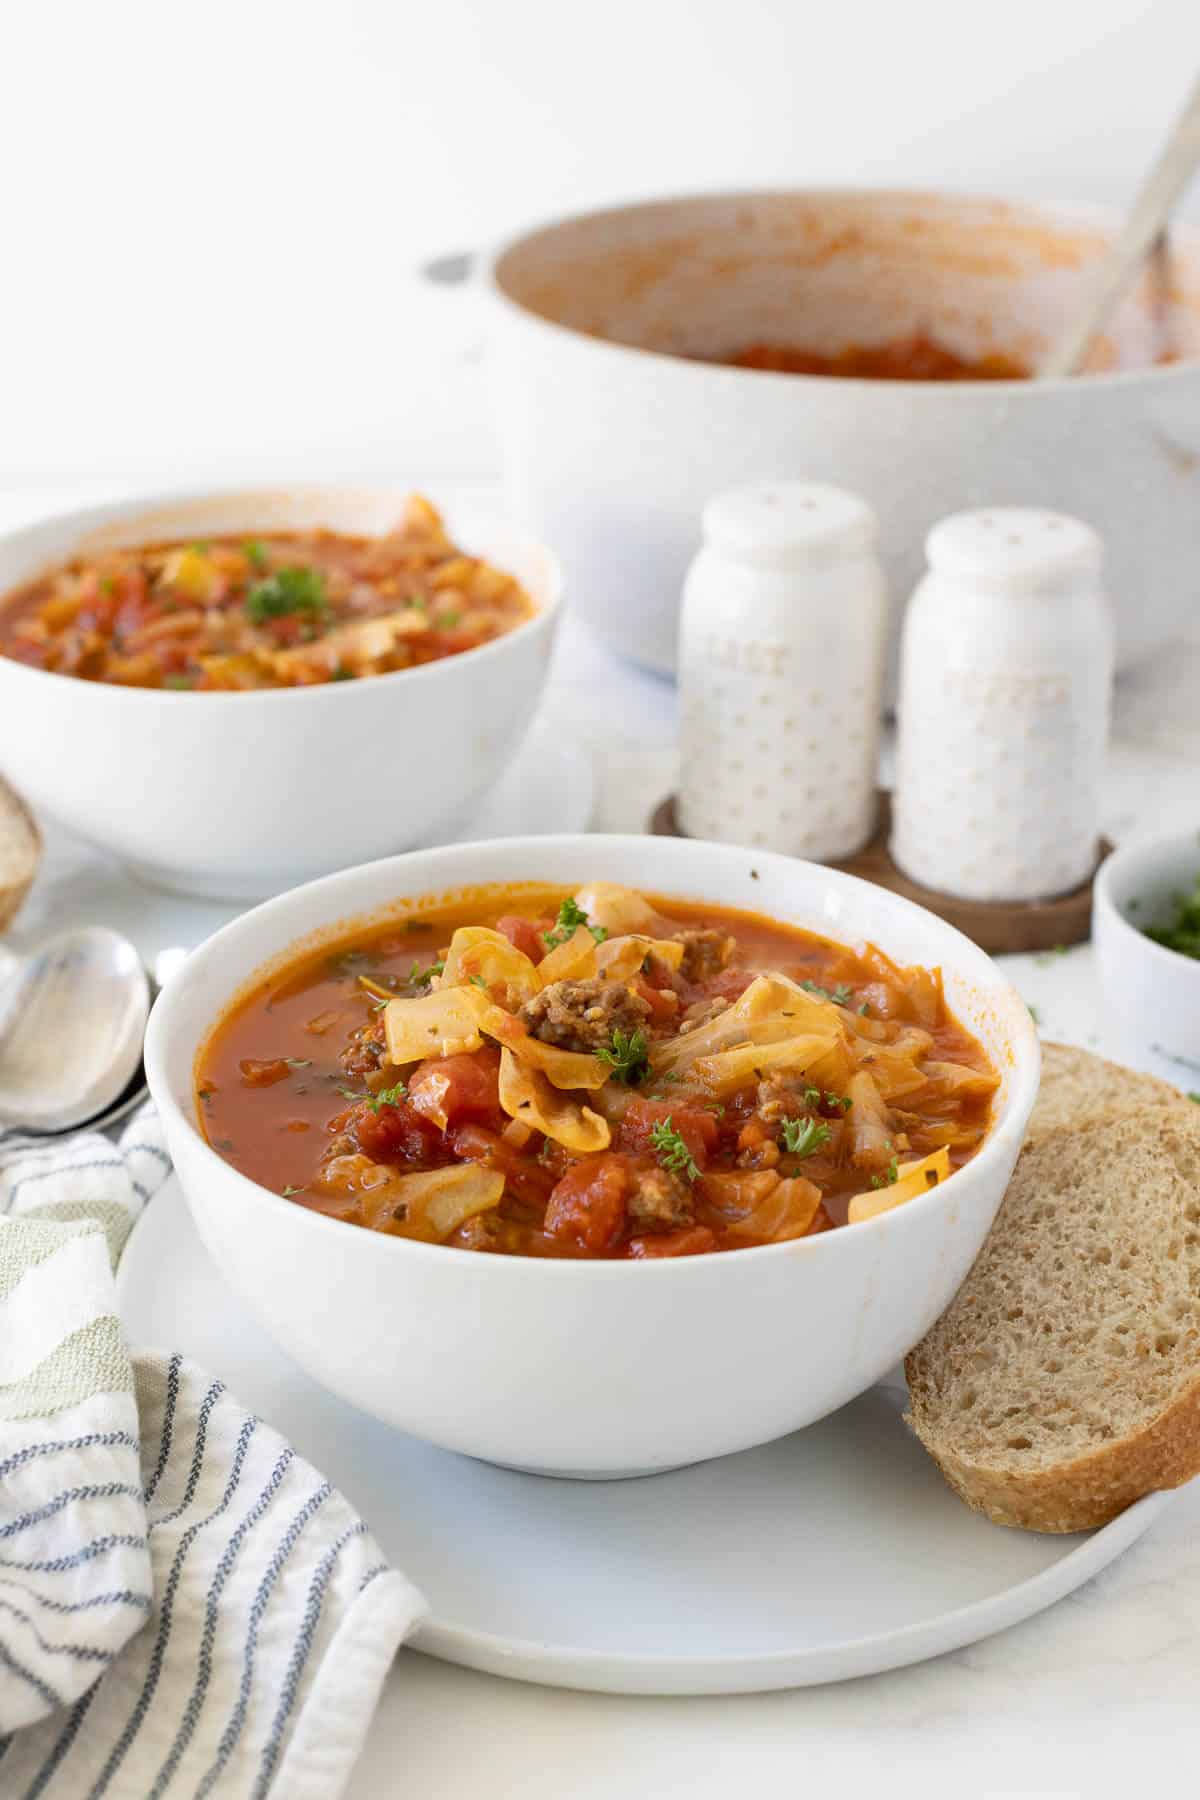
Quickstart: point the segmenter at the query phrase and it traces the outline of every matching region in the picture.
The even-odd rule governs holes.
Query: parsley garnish
[[[438,959],[423,969],[415,965],[408,972],[407,980],[410,985],[428,985],[435,976],[440,976],[444,971],[445,964],[443,959]]]
[[[884,1174],[876,1174],[871,1176],[871,1188],[878,1189],[894,1184],[898,1181],[898,1163],[896,1157],[893,1155]]]
[[[476,973],[469,976],[470,983],[477,986],[486,993],[490,993],[489,984],[481,975]]]
[[[650,1141],[662,1167],[669,1172],[682,1174],[689,1182],[695,1181],[699,1174],[699,1170],[681,1134],[673,1128],[671,1116],[654,1125],[650,1134]]]
[[[1175,916],[1171,921],[1161,926],[1149,925],[1142,928],[1146,936],[1160,945],[1192,959],[1200,959],[1200,876],[1198,876],[1190,893],[1174,895]]]
[[[824,1092],[814,1087],[805,1087],[802,1097],[805,1105],[814,1110],[822,1104],[830,1108],[838,1108],[844,1112],[849,1110],[852,1104],[850,1097],[838,1095],[829,1091]]]
[[[290,1068],[294,1070],[306,1068],[311,1066],[312,1059],[293,1057],[288,1057],[284,1059]]]
[[[648,1071],[648,1042],[645,1032],[639,1028],[627,1033],[618,1027],[613,1030],[609,1045],[596,1051],[597,1059],[612,1071],[612,1076],[630,1086],[640,1084]]]
[[[812,1118],[783,1118],[781,1122],[781,1136],[783,1148],[789,1153],[802,1157],[810,1156],[828,1142],[832,1134],[829,1125]]]
[[[290,1197],[302,1191],[300,1187],[288,1184],[282,1189],[282,1197]]]
[[[368,1102],[373,1112],[378,1113],[382,1105],[394,1105],[407,1098],[408,1092],[407,1086],[402,1080],[391,1086],[382,1089],[372,1096],[368,1096]]]
[[[194,684],[194,678],[188,674],[180,673],[171,673],[164,676],[164,687],[177,690],[190,690]]]
[[[461,621],[461,612],[450,610],[435,618],[435,625],[438,630],[447,631],[453,631]]]
[[[343,681],[355,679],[354,673],[340,661],[335,665],[330,678],[333,681]]]
[[[324,613],[328,607],[324,578],[319,571],[312,568],[281,568],[249,590],[245,603],[246,614],[253,623],[261,624],[271,619],[302,613],[317,614]]]
[[[832,991],[810,980],[802,980],[799,985],[806,991],[820,999],[841,1007],[847,1007],[851,1004],[852,996],[850,988],[844,984],[838,984]],[[865,1012],[865,1005],[861,1010]]]
[[[568,941],[580,926],[585,926],[590,932],[597,944],[602,943],[609,936],[606,927],[592,925],[586,912],[578,906],[574,898],[568,897],[559,906],[554,928],[541,934],[547,947],[552,949]]]
[[[266,550],[263,544],[256,540],[248,540],[243,543],[243,553],[254,569],[261,572],[268,566],[268,559]]]

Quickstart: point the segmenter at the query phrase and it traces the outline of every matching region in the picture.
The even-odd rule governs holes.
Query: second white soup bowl
[[[519,578],[534,604],[532,618],[478,649],[394,673],[300,688],[186,693],[117,686],[46,672],[0,656],[0,767],[29,801],[157,886],[226,899],[258,899],[315,876],[452,832],[456,818],[496,780],[516,752],[540,700],[562,593],[558,564],[548,549],[497,522],[447,509],[446,524],[455,541]],[[391,487],[301,487],[126,502],[67,513],[0,536],[0,594],[80,554],[170,540],[302,531],[315,527],[370,537],[395,527],[413,488]]]
[[[198,1232],[225,1276],[281,1346],[319,1383],[377,1418],[443,1447],[542,1473],[604,1477],[657,1471],[738,1451],[811,1424],[871,1386],[912,1347],[949,1303],[977,1255],[1006,1189],[1038,1086],[1041,1053],[1027,1007],[986,955],[941,920],[900,898],[834,870],[712,843],[635,837],[585,836],[504,840],[415,852],[329,877],[262,905],[225,928],[194,953],[154,1007],[146,1044],[146,1071]],[[309,1212],[239,1174],[203,1140],[194,1097],[194,1058],[220,1009],[301,947],[316,947],[398,910],[410,899],[527,880],[575,886],[595,877],[662,894],[751,909],[846,943],[869,939],[902,963],[941,965],[949,1007],[982,1042],[1001,1078],[993,1128],[978,1155],[946,1183],[891,1213],[807,1240],[675,1260],[580,1262],[485,1255],[381,1235]]]

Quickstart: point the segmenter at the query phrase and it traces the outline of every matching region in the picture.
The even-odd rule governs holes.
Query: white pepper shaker
[[[877,765],[887,610],[884,577],[874,550],[876,520],[864,501],[833,486],[800,482],[765,482],[721,494],[703,513],[703,544],[686,577],[680,627],[681,773],[676,818],[689,835],[758,846],[826,862],[850,855],[868,840],[875,826]]]
[[[1088,880],[1095,866],[1100,822],[1101,784],[1111,705],[1114,625],[1101,583],[1102,543],[1094,529],[1076,518],[1035,509],[993,508],[953,515],[937,524],[927,538],[928,572],[913,592],[902,636],[897,760],[891,849],[895,861],[913,880],[951,895],[989,901],[1019,901],[1066,893]]]

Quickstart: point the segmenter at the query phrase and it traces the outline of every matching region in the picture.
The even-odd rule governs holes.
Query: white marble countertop
[[[368,1744],[347,1791],[354,1800],[382,1800],[399,1792],[484,1800],[520,1793],[527,1800],[624,1800],[644,1796],[716,1800],[737,1791],[772,1800],[828,1778],[849,1793],[882,1779],[891,1791],[977,1796],[1091,1796],[1129,1787],[1186,1789],[1200,1774],[1195,1702],[1200,1683],[1200,1488],[1197,1482],[1123,1560],[1051,1611],[990,1640],[915,1668],[821,1689],[725,1699],[624,1699],[523,1686],[403,1652],[390,1676]],[[618,663],[567,623],[547,697],[546,714],[593,752],[597,784],[595,829],[638,830],[673,778],[675,698],[670,685]],[[1200,823],[1200,636],[1200,630],[1120,685],[1105,826],[1119,840]],[[140,893],[101,859],[52,835],[52,855],[20,924],[24,938],[84,916],[128,930],[144,951],[200,941],[229,911]],[[1061,956],[1006,958],[1017,987],[1035,1005],[1043,1032],[1096,1048],[1194,1087],[1200,1079],[1152,1060],[1143,1047],[1118,1040],[1103,1017],[1088,946]],[[0,526],[74,496],[27,492],[0,495]]]

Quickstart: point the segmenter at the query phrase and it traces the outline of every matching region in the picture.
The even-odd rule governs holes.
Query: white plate
[[[903,1387],[881,1385],[821,1424],[770,1446],[674,1473],[624,1482],[577,1483],[516,1474],[432,1448],[374,1422],[321,1390],[271,1343],[223,1282],[197,1237],[174,1179],[143,1216],[124,1255],[119,1284],[125,1325],[133,1342],[181,1350],[223,1379],[238,1398],[282,1432],[361,1509],[388,1556],[425,1592],[432,1609],[413,1646],[453,1662],[533,1682],[620,1693],[683,1694],[747,1692],[814,1684],[894,1668],[962,1646],[1024,1619],[1080,1586],[1143,1533],[1173,1496],[1152,1495],[1096,1534],[1045,1537],[992,1527],[956,1501],[902,1422]]]

